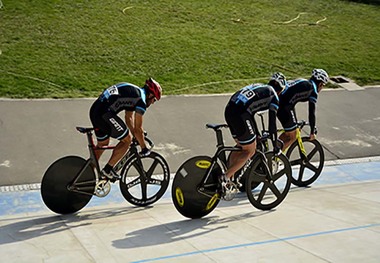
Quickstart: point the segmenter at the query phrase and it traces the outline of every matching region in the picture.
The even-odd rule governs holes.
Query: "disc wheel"
[[[73,190],[69,190],[69,186],[74,180],[85,165],[87,160],[77,156],[68,156],[59,159],[49,166],[43,177],[41,184],[41,191],[42,199],[46,206],[52,211],[59,214],[69,214],[77,212],[87,205],[93,195],[95,187],[95,174],[93,169],[89,166],[84,170],[73,187]]]
[[[151,152],[149,156],[145,157],[141,157],[135,154],[130,156],[127,160],[121,172],[120,189],[122,194],[127,201],[132,204],[138,206],[146,206],[154,203],[160,199],[164,194],[168,187],[170,179],[170,174],[169,167],[165,159],[159,154],[155,152]]]
[[[174,205],[180,214],[186,217],[194,219],[204,217],[215,209],[220,200],[220,194],[218,190],[218,177],[222,171],[220,167],[217,163],[211,168],[212,160],[209,156],[196,156],[186,161],[180,166],[173,179],[172,192],[172,198]],[[209,169],[212,169],[210,175],[204,185],[203,180]]]
[[[291,182],[291,168],[288,160],[286,156],[282,154],[274,157],[273,152],[267,152],[266,156],[268,163],[266,166],[261,158],[256,158],[253,162],[251,169],[247,169],[249,173],[246,177],[246,184],[245,184],[247,196],[252,205],[258,209],[263,210],[269,210],[278,206],[285,198],[290,190]],[[268,180],[270,177],[270,173],[269,169],[271,169],[272,181]]]
[[[307,154],[306,153],[307,158],[302,158],[302,154],[299,145],[297,141],[292,144],[289,148],[286,154],[289,160],[293,170],[293,172],[291,180],[294,185],[302,187],[305,187],[315,182],[320,175],[322,171],[324,164],[324,151],[321,144],[316,140],[311,140],[307,137],[302,137],[302,142]]]

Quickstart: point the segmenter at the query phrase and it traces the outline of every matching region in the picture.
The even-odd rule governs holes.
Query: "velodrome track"
[[[131,262],[344,262],[380,262],[380,220],[380,160],[379,109],[380,89],[369,89],[352,92],[340,90],[322,92],[318,104],[318,115],[319,139],[324,146],[327,159],[326,165],[320,179],[310,188],[292,188],[284,202],[273,211],[261,211],[253,208],[242,193],[231,202],[223,201],[213,212],[203,219],[191,220],[182,217],[175,209],[171,202],[170,191],[152,207],[138,208],[130,205],[123,200],[115,183],[110,195],[104,198],[94,197],[88,206],[75,215],[59,216],[51,212],[43,205],[37,189],[43,173],[49,164],[56,159],[67,154],[87,155],[85,138],[74,130],[75,125],[89,125],[87,112],[92,100],[40,100],[0,101],[1,118],[0,187],[0,254],[4,262]],[[145,127],[156,143],[156,150],[166,156],[173,174],[184,160],[196,154],[212,154],[215,148],[214,133],[203,128],[206,122],[223,122],[223,109],[229,95],[212,96],[169,96],[153,106],[147,114]],[[300,107],[298,117],[303,119],[304,108]],[[227,143],[229,134],[224,132]]]

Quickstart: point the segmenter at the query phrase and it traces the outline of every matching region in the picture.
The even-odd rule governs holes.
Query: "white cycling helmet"
[[[277,72],[273,74],[270,79],[269,84],[270,85],[274,82],[276,82],[281,90],[285,88],[286,86],[286,79],[284,75],[280,72]],[[278,87],[277,88],[275,84],[274,86],[275,90],[279,92]]]
[[[317,80],[317,81],[321,81],[323,84],[327,84],[328,80],[329,82],[329,77],[326,71],[322,69],[314,69],[312,72],[311,78]]]

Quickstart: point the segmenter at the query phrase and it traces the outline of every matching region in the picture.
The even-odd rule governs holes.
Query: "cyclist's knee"
[[[243,151],[250,157],[254,155],[256,151],[256,142],[246,145],[241,145],[242,149],[242,151]]]
[[[280,139],[284,141],[284,142],[288,142],[292,141],[296,139],[296,130],[292,130],[294,131],[287,131],[282,134],[281,133]]]
[[[109,141],[109,137],[108,139],[100,141],[97,142],[97,146],[100,147],[108,146],[110,139]]]
[[[132,136],[130,131],[128,134],[128,135],[121,139],[120,142],[125,143],[123,144],[128,144],[128,146],[131,142],[132,140]]]

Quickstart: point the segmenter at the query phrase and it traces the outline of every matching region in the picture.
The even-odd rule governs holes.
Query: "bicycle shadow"
[[[0,245],[24,241],[43,236],[55,234],[75,228],[92,225],[96,219],[100,219],[115,216],[127,216],[131,214],[140,212],[147,209],[154,208],[152,207],[124,207],[126,208],[114,209],[112,211],[105,209],[96,211],[92,210],[87,214],[83,212],[77,214],[65,215],[55,215],[39,218],[34,217],[30,219],[20,221],[6,225],[0,226]],[[6,219],[1,221],[8,221]]]
[[[257,210],[242,214],[219,219],[219,216],[214,216],[198,219],[189,219],[163,224],[157,225],[127,233],[125,238],[112,241],[112,245],[116,248],[121,249],[132,249],[138,247],[144,247],[155,246],[159,244],[169,244],[184,239],[193,238],[204,235],[227,228],[228,228],[228,223],[235,222],[245,219],[261,216],[273,212],[273,210],[267,211]]]

